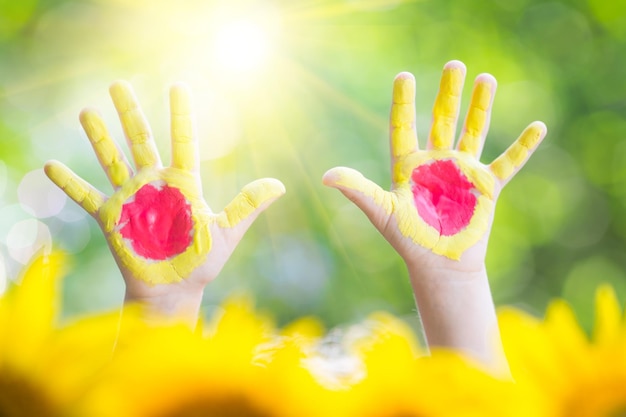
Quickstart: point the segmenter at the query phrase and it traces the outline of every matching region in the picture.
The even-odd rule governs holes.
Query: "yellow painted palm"
[[[549,306],[544,320],[540,320],[520,311],[509,308],[501,311],[499,315],[503,338],[513,374],[528,400],[534,407],[531,415],[539,417],[620,417],[626,415],[626,323],[619,304],[612,289],[606,285],[596,291],[595,323],[592,336],[588,337],[578,323],[570,306],[564,300],[557,300]]]
[[[353,417],[415,417],[468,416],[526,416],[517,395],[514,384],[496,379],[461,355],[450,350],[435,350],[428,356],[419,349],[414,335],[408,327],[399,320],[385,314],[373,316],[374,332],[357,346],[356,354],[362,358],[365,372],[363,379],[349,390],[350,405],[343,415]]]
[[[101,315],[83,319],[72,324],[59,328],[56,321],[59,305],[58,283],[66,264],[66,258],[60,253],[36,257],[24,270],[17,285],[10,287],[0,300],[0,415],[4,417],[58,416],[68,414],[77,400],[88,387],[93,377],[110,358],[111,350],[115,342],[118,314]]]
[[[242,417],[265,417],[302,415],[293,408],[303,407],[288,398],[291,392],[283,379],[295,380],[293,374],[281,373],[286,369],[295,369],[299,366],[298,355],[285,354],[277,363],[272,364],[274,353],[280,347],[273,324],[267,319],[255,313],[249,304],[240,300],[225,303],[221,314],[206,326],[206,334],[191,331],[184,325],[157,325],[119,341],[124,346],[115,355],[108,370],[102,376],[98,385],[85,399],[80,408],[80,414],[96,417],[193,417],[197,416]],[[302,377],[297,381],[307,381]]]

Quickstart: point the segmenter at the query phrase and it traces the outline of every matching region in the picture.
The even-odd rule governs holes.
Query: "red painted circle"
[[[163,260],[181,253],[191,244],[193,224],[191,217],[191,207],[180,190],[166,185],[158,188],[150,184],[146,184],[140,188],[134,196],[134,201],[123,204],[119,225],[119,231],[124,238],[129,240],[136,253],[145,258],[155,260]]]
[[[458,233],[468,225],[473,215],[477,200],[476,196],[471,192],[475,187],[451,160],[437,160],[432,163],[416,167],[413,171],[411,177],[411,188],[418,213],[425,222],[439,231],[440,235],[449,236]]]

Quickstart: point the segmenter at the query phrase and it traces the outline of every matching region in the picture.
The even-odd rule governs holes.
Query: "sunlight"
[[[220,26],[217,31],[215,38],[215,54],[216,62],[224,69],[239,72],[255,71],[262,68],[271,52],[270,36],[267,30],[257,23],[248,21],[236,21]]]

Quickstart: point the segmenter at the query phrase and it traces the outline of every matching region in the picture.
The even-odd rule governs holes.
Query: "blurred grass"
[[[622,70],[626,64],[626,8],[621,2],[571,0],[565,1],[502,0],[482,1],[327,0],[287,1],[106,1],[0,0],[0,195],[0,254],[6,276],[14,277],[20,266],[14,254],[44,243],[27,236],[9,239],[16,223],[33,217],[18,199],[17,189],[23,177],[50,159],[61,160],[106,193],[111,191],[79,126],[78,113],[84,106],[98,107],[116,138],[123,137],[106,88],[119,77],[131,81],[150,121],[164,161],[169,161],[167,86],[178,79],[191,85],[196,100],[205,196],[214,210],[220,210],[244,184],[258,177],[277,177],[285,183],[289,193],[258,219],[218,279],[206,290],[206,308],[219,303],[227,294],[244,288],[256,295],[260,307],[272,311],[283,323],[305,314],[318,314],[328,325],[356,321],[372,310],[383,308],[400,315],[413,315],[415,307],[403,264],[365,217],[336,191],[323,188],[320,175],[337,164],[354,167],[386,188],[389,184],[387,121],[392,78],[401,70],[415,73],[417,84],[418,134],[426,138],[441,68],[449,59],[461,59],[468,67],[463,113],[466,107],[473,78],[481,72],[492,72],[499,84],[483,163],[501,153],[532,120],[543,120],[549,126],[548,138],[526,167],[505,189],[498,205],[487,263],[496,301],[542,312],[550,297],[564,296],[573,303],[583,323],[590,323],[587,301],[595,284],[608,279],[622,297],[626,295],[626,81]],[[58,214],[40,220],[49,228],[53,243],[72,252],[77,264],[64,284],[66,315],[118,306],[123,296],[122,280],[95,224],[68,201]],[[264,67],[240,74],[221,67],[213,52],[212,38],[220,25],[237,18],[270,20],[274,50]]]

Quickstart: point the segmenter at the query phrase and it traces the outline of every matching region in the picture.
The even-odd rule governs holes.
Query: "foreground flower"
[[[58,252],[51,255],[38,256],[24,269],[18,285],[11,286],[0,300],[0,415],[4,417],[44,417],[66,415],[73,405],[88,387],[93,377],[108,361],[115,337],[118,316],[113,314],[90,317],[60,328],[56,321],[59,305],[58,283],[67,263],[65,257]]]
[[[626,415],[626,324],[614,291],[606,285],[596,291],[595,322],[592,337],[588,337],[578,323],[570,306],[562,300],[557,300],[550,305],[543,321],[517,310],[511,309],[502,310],[499,315],[503,340],[514,377],[525,394],[528,403],[532,403],[535,409],[528,415],[558,417],[618,417]]]
[[[53,326],[57,309],[56,286],[63,264],[62,257],[58,255],[38,257],[26,268],[20,280],[22,285],[10,287],[0,300],[0,415],[13,417],[22,416],[56,416],[61,406],[60,399],[55,397],[49,378],[43,371],[41,361],[45,346],[53,331]]]
[[[102,375],[97,387],[86,397],[79,414],[97,417],[192,417],[196,416],[211,417],[267,417],[304,415],[300,412],[303,406],[289,397],[291,390],[285,379],[297,378],[298,383],[313,382],[293,373],[300,366],[299,355],[285,352],[277,362],[273,362],[275,352],[282,349],[271,321],[253,312],[249,303],[239,300],[226,303],[223,313],[207,325],[207,334],[194,333],[183,325],[171,324],[147,325],[138,332],[132,332],[120,339],[118,349],[109,368]],[[297,387],[306,391],[306,385]]]
[[[436,350],[428,357],[419,348],[413,332],[398,319],[386,314],[376,314],[370,321],[370,335],[356,345],[356,354],[362,358],[364,369],[364,378],[352,387],[349,393],[352,405],[344,415],[352,417],[386,417],[499,416],[526,416],[516,396],[517,392],[513,383],[497,379],[460,354],[446,350]]]

